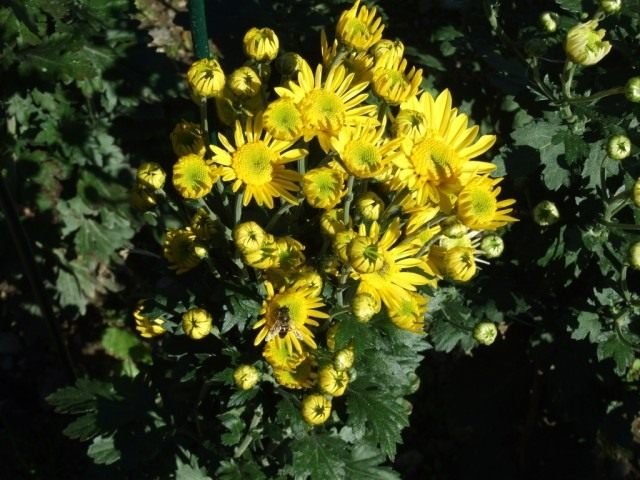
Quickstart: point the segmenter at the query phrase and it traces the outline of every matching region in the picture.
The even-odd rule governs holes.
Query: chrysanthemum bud
[[[635,242],[637,243],[632,244],[630,248],[629,247],[628,258],[629,262],[632,268],[636,270],[640,270],[640,242]]]
[[[250,365],[241,365],[236,368],[233,374],[234,381],[236,386],[241,390],[250,390],[257,384],[260,379],[260,373],[254,366]]]
[[[632,192],[632,198],[633,202],[636,207],[640,208],[640,178],[639,178],[635,181],[634,186]]]
[[[374,221],[378,220],[384,208],[384,203],[379,196],[372,192],[367,192],[364,194],[359,196],[356,200],[356,209],[363,219],[370,221]]]
[[[208,194],[219,177],[217,168],[209,164],[202,156],[194,154],[189,154],[179,158],[173,167],[173,174],[172,178],[173,184],[176,189],[181,196],[188,199],[198,199],[203,197]]]
[[[500,236],[494,235],[488,235],[483,238],[480,245],[480,249],[485,253],[486,257],[491,259],[496,258],[500,256],[504,250],[504,242]]]
[[[141,164],[137,171],[137,180],[138,184],[154,190],[158,190],[163,188],[166,178],[166,174],[160,165],[154,162],[146,162]]]
[[[319,370],[318,381],[319,388],[322,392],[335,397],[343,396],[349,382],[349,376],[347,372],[343,370],[342,371],[338,370],[332,365],[328,365]]]
[[[475,274],[477,269],[474,254],[474,249],[469,247],[454,247],[445,252],[443,260],[444,272],[446,276],[455,281],[464,282],[469,281]]]
[[[541,26],[546,32],[551,33],[555,32],[557,30],[559,17],[556,13],[547,11],[540,14],[539,21]]]
[[[352,367],[354,362],[355,356],[353,348],[346,348],[337,352],[334,357],[333,364],[336,370],[341,371],[348,370]]]
[[[449,217],[443,222],[442,227],[442,233],[446,236],[452,238],[460,238],[464,236],[468,232],[468,228],[463,224],[455,217]]]
[[[192,308],[183,314],[182,319],[182,326],[185,334],[195,340],[202,339],[210,333],[212,329],[212,317],[209,312],[204,309],[198,308]]]
[[[132,206],[136,209],[141,211],[145,211],[151,208],[156,205],[156,198],[153,192],[141,185],[137,185],[131,190],[130,197],[130,202]]]
[[[205,208],[199,208],[192,218],[191,221],[190,227],[198,240],[207,241],[212,239],[216,231],[216,225],[209,213]]]
[[[398,40],[394,41],[387,39],[382,39],[371,47],[371,52],[376,62],[382,58],[383,56],[389,58],[389,57],[398,62],[403,58],[404,54],[404,46],[402,42]]]
[[[380,311],[380,307],[374,296],[369,293],[365,292],[363,293],[357,293],[352,300],[351,308],[354,315],[359,322],[365,323],[369,322],[374,315]]]
[[[260,90],[262,83],[256,72],[249,67],[244,66],[237,69],[229,76],[228,81],[229,86],[232,92],[239,97],[251,97],[257,94]]]
[[[246,252],[258,250],[262,246],[267,234],[260,225],[252,221],[237,224],[233,231],[233,237],[236,247],[241,251]]]
[[[303,419],[309,424],[313,426],[321,425],[327,421],[331,413],[331,400],[320,394],[309,394],[302,401],[301,411]]]
[[[205,58],[197,61],[192,64],[187,73],[187,80],[194,94],[200,97],[205,97],[209,98],[222,96],[226,81],[224,73],[219,63],[214,59]]]
[[[243,40],[244,52],[248,57],[261,62],[270,61],[275,59],[279,50],[279,40],[275,32],[268,28],[260,28],[252,27],[245,35]]]
[[[369,9],[368,7],[360,5],[360,0],[356,0],[353,6],[348,10],[342,12],[336,27],[336,35],[339,42],[352,49],[359,51],[365,51],[381,39],[384,28],[380,17],[376,16],[376,7]]]
[[[610,14],[614,14],[620,11],[622,7],[622,0],[600,0],[600,7],[605,13]]]
[[[498,333],[497,328],[495,324],[491,322],[481,322],[474,327],[473,334],[473,338],[478,342],[483,345],[489,346],[494,343]]]
[[[548,226],[553,224],[557,222],[560,218],[560,213],[556,205],[550,201],[546,200],[539,203],[534,207],[533,214],[534,220],[538,225],[543,226]]]
[[[629,79],[625,86],[625,97],[631,102],[636,103],[640,102],[640,76],[636,76]]]
[[[164,320],[161,318],[154,318],[144,314],[144,302],[140,302],[137,306],[133,313],[136,325],[135,328],[143,338],[152,338],[161,335],[167,331],[164,327]]]
[[[607,55],[613,46],[607,41],[603,41],[606,31],[603,29],[597,29],[598,23],[595,19],[587,22],[579,24],[570,29],[567,35],[565,43],[565,50],[569,59],[574,63],[586,66],[594,65]]]
[[[179,157],[191,154],[202,154],[204,151],[204,147],[201,129],[200,126],[194,123],[185,121],[180,121],[171,132],[170,137],[174,153]]]
[[[368,237],[362,236],[356,236],[351,242],[347,249],[348,260],[351,266],[359,273],[372,273],[381,269],[384,265],[383,251],[377,242]]]
[[[617,160],[621,160],[625,159],[630,155],[631,151],[631,142],[629,138],[625,135],[615,135],[610,138],[607,145],[607,152],[610,158]]]

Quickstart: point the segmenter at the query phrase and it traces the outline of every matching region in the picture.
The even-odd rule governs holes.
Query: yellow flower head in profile
[[[140,302],[134,311],[133,315],[136,324],[135,328],[143,338],[152,338],[161,335],[166,332],[163,319],[158,317],[157,318],[153,318],[144,314],[144,306],[143,302]]]
[[[218,136],[223,148],[212,145],[214,156],[212,160],[221,165],[220,172],[223,181],[232,181],[232,189],[235,193],[243,187],[243,205],[246,206],[254,199],[259,206],[274,207],[274,198],[282,197],[288,202],[296,204],[297,200],[294,194],[299,191],[299,174],[295,171],[286,168],[286,164],[307,156],[307,149],[292,149],[293,142],[275,139],[263,129],[262,115],[247,119],[244,128],[240,122],[236,122],[234,133],[234,146],[221,132]]]
[[[496,141],[495,135],[484,135],[478,138],[479,126],[468,127],[468,117],[452,107],[452,99],[448,90],[444,90],[435,100],[427,91],[421,95],[416,105],[425,116],[428,127],[426,134],[419,141],[403,143],[404,155],[395,156],[393,160],[397,169],[396,180],[411,192],[415,206],[425,205],[429,202],[437,204],[440,202],[440,186],[446,187],[449,183],[465,184],[477,174],[489,173],[496,168],[492,163],[471,160],[486,152]]]
[[[175,269],[177,274],[182,274],[196,267],[207,255],[207,251],[196,242],[196,237],[189,227],[185,229],[171,229],[167,231],[163,245],[163,251],[164,257],[170,262],[170,268]]]
[[[354,78],[353,83],[356,84],[363,82],[370,82],[372,77],[372,71],[374,64],[374,58],[365,51],[353,51],[346,54],[343,52],[337,40],[334,40],[330,47],[325,32],[323,29],[321,32],[321,52],[323,64],[326,69],[336,62],[340,63],[346,67],[348,73],[354,73]]]
[[[351,304],[351,310],[357,320],[362,323],[366,323],[370,321],[373,316],[381,311],[381,303],[380,298],[375,292],[359,291],[353,298]]]
[[[404,44],[399,40],[394,41],[387,39],[382,39],[371,48],[371,51],[376,62],[385,62],[400,63],[404,55]]]
[[[453,280],[461,282],[467,282],[474,276],[477,271],[475,257],[474,258],[475,249],[468,247],[455,247],[445,251],[443,261],[444,272],[446,276]]]
[[[301,354],[296,351],[290,352],[287,347],[285,342],[277,342],[273,339],[267,342],[263,350],[263,356],[272,367],[274,369],[278,369],[292,371],[309,357],[306,352]]]
[[[417,69],[413,67],[407,72],[407,61],[404,59],[397,60],[393,55],[382,56],[376,66],[373,74],[372,83],[372,87],[375,94],[385,102],[392,105],[397,105],[407,100],[418,93],[422,80],[422,69]]]
[[[199,241],[207,241],[212,239],[216,231],[216,225],[207,209],[201,208],[196,211],[191,220],[190,227],[191,230]]]
[[[356,198],[356,210],[363,219],[367,221],[377,221],[385,208],[383,200],[378,195],[370,191],[361,195]]]
[[[191,154],[195,154],[202,155],[204,152],[204,146],[202,134],[200,126],[194,123],[182,120],[178,123],[170,134],[170,139],[174,153],[179,157]]]
[[[345,125],[356,125],[363,122],[370,122],[377,110],[374,105],[362,105],[369,95],[365,91],[367,87],[366,83],[354,84],[354,74],[348,74],[346,68],[342,65],[335,66],[328,71],[325,78],[323,74],[323,65],[318,65],[314,74],[308,65],[303,65],[296,82],[290,81],[287,87],[275,87],[277,94],[283,98],[289,98],[295,103],[302,114],[304,128],[303,132],[304,140],[308,141],[317,136],[321,147],[326,153],[331,149],[330,141],[332,136],[336,135]]]
[[[276,34],[272,29],[266,28],[258,28],[254,27],[249,30],[246,33],[243,40],[244,52],[248,57],[261,62],[274,60],[277,56],[279,49],[279,40]]]
[[[343,370],[338,370],[332,365],[327,365],[320,370],[318,374],[318,384],[321,391],[326,394],[336,397],[342,396],[345,392],[349,382],[349,376],[347,372]]]
[[[192,64],[187,73],[187,79],[193,93],[198,96],[208,98],[222,96],[226,82],[225,74],[217,60],[206,58],[197,61]]]
[[[166,178],[166,174],[160,165],[154,162],[146,162],[141,164],[137,171],[136,178],[138,185],[141,185],[152,190],[158,190],[163,188]]]
[[[324,212],[321,216],[320,221],[320,225],[322,232],[326,235],[330,237],[334,237],[337,233],[346,229],[344,222],[343,224],[344,216],[344,209],[332,209]]]
[[[304,421],[313,426],[321,425],[327,421],[331,413],[331,401],[322,394],[310,394],[305,397],[302,402],[301,412]]]
[[[406,101],[400,104],[399,111],[393,122],[393,131],[395,136],[405,138],[414,141],[424,138],[428,131],[428,121],[425,110],[418,97],[413,96]]]
[[[317,348],[314,338],[309,326],[319,326],[318,319],[327,319],[329,315],[319,310],[324,304],[321,299],[311,288],[299,286],[292,288],[283,288],[276,294],[271,283],[267,282],[265,284],[268,296],[264,302],[260,313],[261,317],[252,328],[259,330],[253,345],[257,345],[263,341],[273,341],[285,344],[289,352],[303,353],[303,344],[313,349]]]
[[[612,45],[607,41],[603,41],[606,31],[603,29],[597,29],[598,23],[596,20],[591,20],[585,23],[580,23],[569,30],[565,42],[565,50],[569,59],[574,63],[585,66],[590,66],[596,64],[610,52]]]
[[[305,353],[303,357],[303,361],[293,368],[281,368],[273,367],[273,372],[276,382],[282,386],[292,389],[307,389],[313,387],[316,381],[317,374],[315,370],[316,362],[308,353]]]
[[[241,390],[249,390],[253,388],[260,380],[260,372],[252,365],[241,365],[235,369],[233,375],[235,385]]]
[[[365,6],[360,6],[360,0],[356,0],[354,4],[350,9],[343,12],[340,17],[336,29],[336,35],[340,43],[352,49],[359,51],[365,51],[381,39],[384,27],[380,18],[376,16],[376,8],[369,9]]]
[[[416,293],[409,293],[406,295],[396,300],[398,301],[389,308],[389,317],[392,323],[399,328],[414,333],[424,333],[425,323],[425,317],[427,309],[428,299],[423,295]]]
[[[302,268],[294,278],[292,285],[293,288],[309,288],[314,296],[320,296],[323,288],[323,280],[319,273],[313,268],[307,266]]]
[[[191,308],[182,315],[182,326],[186,335],[193,339],[198,340],[203,338],[211,332],[212,328],[212,316],[207,310],[200,308]]]
[[[219,177],[218,170],[215,166],[208,163],[202,156],[194,154],[189,154],[179,158],[173,167],[173,174],[172,178],[174,186],[181,196],[188,199],[198,199],[203,197],[208,194]]]
[[[251,68],[246,65],[235,70],[228,78],[228,84],[232,92],[239,97],[251,97],[257,94],[260,90],[262,83],[256,72]]]
[[[342,163],[349,173],[358,178],[373,178],[381,174],[392,162],[393,158],[399,154],[400,145],[399,140],[389,140],[385,135],[385,127],[386,123],[383,119],[382,125],[377,128],[366,124],[350,128],[344,128],[339,132],[338,136],[333,138],[331,143],[333,148],[339,155]]]
[[[332,209],[341,201],[346,192],[345,185],[345,177],[343,173],[335,169],[328,167],[320,167],[307,171],[303,178],[302,188],[307,201],[313,208]]]
[[[262,227],[255,222],[250,221],[248,222],[239,223],[233,230],[233,237],[236,247],[242,252],[248,252],[255,251],[261,248],[268,234],[262,229]]]
[[[275,242],[276,250],[274,254],[276,258],[274,265],[274,267],[282,270],[285,272],[290,272],[298,270],[303,265],[305,258],[303,253],[304,247],[300,242],[291,237],[287,236],[281,238],[277,238]]]
[[[291,141],[295,141],[302,135],[304,123],[301,113],[296,105],[291,99],[285,98],[281,98],[270,103],[265,110],[263,117],[264,127],[268,133],[278,140]]]
[[[497,186],[503,178],[493,178],[483,175],[472,179],[463,189],[458,196],[457,211],[457,215],[461,222],[468,227],[475,230],[494,230],[517,220],[508,214],[512,211],[512,208],[508,208],[516,202],[512,199],[498,201],[497,197],[500,193],[501,189]]]

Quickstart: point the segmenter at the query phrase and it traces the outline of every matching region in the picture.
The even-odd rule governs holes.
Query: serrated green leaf
[[[110,383],[84,378],[79,378],[74,386],[64,387],[49,395],[46,400],[54,407],[56,412],[61,413],[71,413],[75,414],[87,412],[95,409],[96,397],[113,398],[113,391]]]
[[[203,467],[200,467],[198,463],[198,459],[195,455],[191,455],[188,463],[182,461],[181,457],[176,455],[176,465],[175,480],[211,480],[211,478]]]
[[[400,480],[399,474],[388,467],[381,466],[385,461],[384,455],[373,447],[364,443],[357,445],[353,448],[350,460],[346,462],[345,469],[347,474],[347,478],[351,479],[368,480]]]
[[[620,339],[616,333],[611,332],[605,336],[605,340],[600,342],[597,349],[597,357],[599,361],[609,358],[613,359],[615,363],[615,370],[618,375],[623,375],[634,359],[634,351],[632,347]]]
[[[325,434],[313,434],[313,433],[298,440],[293,441],[291,447],[293,454],[292,470],[296,480],[309,478],[313,480],[338,479],[345,479],[345,469],[344,452],[347,446],[340,438]]]
[[[79,417],[70,423],[63,431],[66,436],[72,439],[87,440],[101,433],[101,429],[98,425],[97,413],[93,412]]]
[[[223,460],[216,472],[216,479],[223,480],[244,480],[248,479],[263,480],[267,478],[258,465],[251,460],[244,459],[240,461],[233,460]]]
[[[244,408],[235,408],[217,416],[221,423],[228,431],[221,436],[222,444],[226,446],[235,446],[242,440],[246,426],[245,422],[241,416],[244,411]]]
[[[105,437],[97,436],[87,450],[87,454],[97,465],[109,465],[115,463],[120,459],[121,455],[120,451],[116,448],[113,436]]]
[[[578,327],[572,332],[571,337],[576,340],[582,340],[588,337],[591,343],[597,343],[600,338],[602,331],[602,327],[600,319],[600,316],[593,312],[583,311],[579,313],[577,318],[578,322]]]

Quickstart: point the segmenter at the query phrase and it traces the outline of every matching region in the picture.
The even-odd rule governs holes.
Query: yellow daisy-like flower
[[[196,267],[207,255],[206,249],[197,244],[195,235],[189,227],[185,229],[171,229],[167,231],[163,245],[163,251],[164,257],[171,263],[170,268],[175,269],[177,274],[182,274]]]
[[[251,97],[257,94],[260,90],[262,83],[256,72],[251,68],[246,65],[235,70],[228,78],[228,84],[232,92],[239,97]]]
[[[302,114],[304,126],[303,134],[305,141],[309,141],[316,135],[322,148],[326,152],[330,151],[330,138],[335,135],[346,125],[356,125],[363,122],[369,122],[376,113],[377,109],[374,105],[362,105],[368,96],[364,91],[367,87],[366,83],[353,84],[354,74],[348,74],[344,66],[340,65],[335,66],[327,72],[326,78],[323,78],[323,65],[318,65],[314,74],[308,65],[303,65],[296,82],[289,82],[288,87],[275,87],[276,91],[280,97],[289,98],[296,103]]]
[[[281,197],[291,203],[296,204],[297,200],[293,193],[299,191],[299,174],[295,171],[286,168],[286,164],[307,156],[307,149],[291,149],[293,142],[275,139],[263,130],[262,115],[247,119],[244,129],[240,122],[236,122],[234,133],[234,145],[222,134],[218,134],[220,142],[224,148],[212,145],[214,156],[212,160],[221,165],[220,172],[223,181],[233,181],[232,189],[235,193],[243,187],[243,206],[248,205],[253,198],[259,206],[274,207],[274,198]]]
[[[509,207],[515,203],[515,199],[510,199],[498,201],[497,197],[501,193],[501,188],[496,186],[501,182],[502,178],[492,178],[483,175],[475,178],[468,183],[458,195],[457,212],[458,217],[467,227],[477,230],[495,230],[509,223],[517,221],[518,220],[508,214],[513,210]]]
[[[182,157],[174,164],[172,180],[175,188],[182,197],[189,199],[196,199],[201,198],[208,194],[219,177],[218,172],[218,168],[208,163],[202,156],[194,154],[189,154]]]
[[[331,401],[322,394],[310,394],[303,399],[302,404],[301,411],[303,419],[309,424],[313,426],[321,425],[329,419],[331,412]]]
[[[307,171],[303,178],[302,188],[307,201],[313,208],[332,209],[341,201],[346,192],[345,183],[345,177],[343,173],[335,169],[327,167],[320,167]]]
[[[287,272],[297,271],[304,263],[305,257],[303,253],[304,249],[304,245],[290,236],[286,236],[275,240],[276,247],[274,268],[277,268]]]
[[[154,162],[146,162],[141,164],[137,171],[136,178],[138,184],[153,190],[158,190],[163,188],[166,178],[166,174],[160,165]]]
[[[339,154],[343,164],[350,173],[359,178],[373,178],[381,174],[391,163],[395,156],[399,155],[400,144],[398,139],[390,140],[385,136],[385,123],[384,119],[379,128],[374,128],[369,125],[362,125],[352,128],[344,128],[339,132],[338,136],[333,138],[331,143],[334,150]]]
[[[375,67],[372,79],[372,87],[375,94],[387,103],[393,105],[397,105],[407,100],[418,93],[422,80],[422,69],[417,69],[413,67],[407,72],[407,61],[404,59],[398,60],[392,55],[382,56]]]
[[[597,29],[598,25],[598,20],[591,20],[585,23],[580,23],[569,30],[565,42],[565,50],[569,59],[573,62],[585,66],[590,66],[596,64],[609,53],[612,47],[611,43],[603,40],[607,30],[601,29]]]
[[[321,32],[321,53],[324,67],[328,68],[336,61],[344,65],[348,72],[354,74],[354,84],[365,82],[370,82],[372,77],[372,71],[374,64],[374,58],[365,51],[353,51],[346,54],[341,50],[338,41],[334,40],[330,48],[324,29]],[[339,51],[341,56],[338,58]]]
[[[278,249],[275,237],[267,233],[262,240],[259,247],[253,250],[246,249],[241,251],[243,256],[243,260],[247,265],[257,269],[264,270],[276,267],[279,260],[278,253]]]
[[[276,34],[272,29],[266,28],[258,28],[254,27],[249,30],[246,33],[243,40],[243,44],[245,53],[248,57],[258,61],[271,61],[276,58],[279,50],[279,40]]]
[[[281,98],[270,103],[265,111],[263,116],[264,128],[276,139],[295,142],[302,135],[304,123],[301,113],[296,105],[291,99],[285,98]]]
[[[444,90],[435,100],[428,92],[423,93],[417,103],[421,112],[425,115],[428,129],[425,135],[419,141],[402,143],[405,155],[394,156],[393,160],[397,168],[395,179],[412,193],[412,199],[417,206],[426,205],[429,201],[436,204],[440,202],[440,189],[447,195],[446,188],[449,183],[464,185],[477,174],[489,173],[496,168],[492,163],[471,160],[487,151],[495,142],[495,135],[484,135],[477,139],[479,126],[468,127],[468,117],[452,107],[452,99],[448,90]]]
[[[143,302],[140,302],[133,313],[136,325],[135,327],[142,338],[152,338],[163,334],[167,331],[164,327],[164,320],[161,318],[153,318],[143,314],[144,308]]]
[[[318,319],[327,319],[329,315],[319,310],[324,304],[319,296],[314,294],[313,290],[307,287],[283,288],[276,294],[271,283],[265,282],[268,297],[264,302],[260,313],[261,317],[252,328],[259,330],[253,345],[257,345],[264,340],[284,343],[290,352],[296,351],[302,353],[304,344],[313,349],[317,348],[313,335],[308,326],[319,326]]]
[[[305,354],[304,360],[294,368],[290,369],[286,368],[273,368],[273,373],[277,383],[287,388],[294,389],[307,389],[313,387],[316,381],[317,374],[314,369],[315,365],[314,359],[310,355]]]
[[[336,36],[340,42],[350,48],[360,51],[365,51],[381,39],[384,27],[380,18],[376,16],[376,8],[369,9],[365,6],[360,6],[360,0],[356,0],[352,7],[342,13],[336,27]]]
[[[190,154],[195,154],[202,155],[204,152],[204,146],[202,134],[200,126],[194,123],[182,120],[178,123],[170,134],[170,138],[173,150],[177,157],[181,157]]]
[[[266,343],[263,352],[263,356],[272,367],[274,369],[293,370],[304,361],[308,358],[307,353],[290,352],[287,347],[285,342],[277,342],[274,338]]]
[[[187,80],[192,90],[197,96],[210,98],[211,97],[218,97],[222,95],[226,81],[225,75],[219,63],[214,59],[205,58],[197,61],[192,64],[187,73]]]
[[[469,281],[475,274],[477,270],[474,254],[475,250],[469,247],[455,247],[446,251],[443,258],[444,274],[453,280],[461,282]]]
[[[318,384],[321,391],[334,397],[342,396],[345,392],[349,382],[349,376],[347,372],[343,370],[338,370],[332,365],[327,365],[320,370],[318,376]]]
[[[250,390],[259,382],[260,378],[260,372],[252,365],[241,365],[235,369],[233,374],[234,382],[240,390]]]
[[[400,298],[397,303],[389,308],[389,318],[396,327],[415,333],[424,333],[426,310],[427,312],[428,299],[424,296],[419,294],[411,293]]]
[[[211,332],[212,328],[212,316],[207,310],[200,308],[191,308],[182,315],[182,326],[186,335],[193,339],[198,340],[203,338]]]

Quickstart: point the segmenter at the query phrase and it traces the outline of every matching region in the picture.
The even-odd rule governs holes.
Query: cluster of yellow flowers
[[[335,351],[334,332],[342,315],[351,313],[360,322],[369,322],[376,314],[384,314],[400,329],[423,334],[428,303],[427,289],[434,289],[443,278],[465,283],[475,275],[479,263],[499,255],[504,245],[494,231],[516,220],[511,215],[513,200],[499,200],[501,178],[490,177],[496,166],[479,158],[495,143],[494,135],[479,135],[479,126],[469,126],[468,116],[455,108],[448,89],[434,95],[422,89],[422,70],[408,66],[402,42],[383,38],[384,26],[375,9],[356,2],[340,16],[333,43],[322,33],[322,63],[313,68],[299,54],[280,51],[278,36],[269,28],[251,29],[244,37],[244,50],[250,60],[227,77],[216,59],[198,60],[186,74],[195,100],[201,103],[213,97],[220,122],[231,127],[231,135],[217,134],[217,144],[210,145],[203,126],[181,122],[170,135],[178,159],[173,168],[172,181],[177,192],[187,200],[221,201],[232,191],[236,196],[235,224],[228,227],[243,264],[254,269],[257,278],[265,283],[266,297],[255,325],[255,346],[264,343],[263,356],[271,366],[276,383],[291,389],[319,389],[303,400],[303,417],[311,424],[324,423],[331,413],[331,398],[344,394],[356,352],[351,348]],[[167,231],[163,253],[178,274],[194,268],[206,255],[205,217],[211,221],[208,210],[199,210],[188,227]],[[324,246],[305,254],[305,245],[291,236],[275,237],[255,221],[242,222],[243,208],[252,205],[272,211],[280,198],[281,206],[271,214],[271,225],[287,209],[307,203],[309,214],[297,232],[318,229],[314,239]],[[240,388],[251,388],[260,376],[245,364],[238,369],[235,381]],[[321,365],[315,335],[325,328],[332,363]],[[280,83],[270,92],[272,62],[280,72]],[[157,332],[152,324],[144,332]]]

